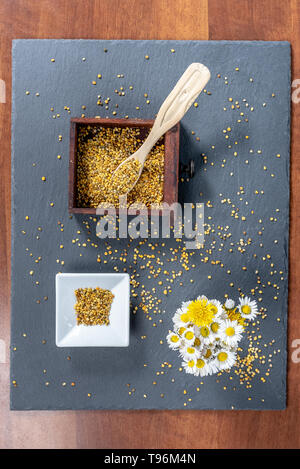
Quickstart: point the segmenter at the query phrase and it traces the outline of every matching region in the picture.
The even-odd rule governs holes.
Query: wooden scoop
[[[204,65],[200,63],[192,63],[183,74],[171,92],[165,100],[160,108],[151,131],[146,139],[139,149],[120,164],[113,173],[112,182],[116,174],[123,165],[130,167],[130,160],[137,160],[140,164],[139,172],[137,173],[137,177],[131,178],[134,181],[126,185],[126,192],[118,195],[124,196],[133,189],[139,179],[143,169],[145,161],[151,149],[160,138],[160,137],[181,120],[192,104],[203,89],[211,77],[209,69]],[[125,168],[122,169],[123,176]]]

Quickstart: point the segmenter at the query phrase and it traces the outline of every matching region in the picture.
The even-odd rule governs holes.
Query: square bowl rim
[[[94,272],[90,273],[64,272],[62,273],[57,273],[55,276],[55,343],[58,348],[83,348],[87,347],[92,348],[119,348],[128,347],[130,342],[130,275],[125,272],[108,272],[106,273],[102,272],[96,273]],[[126,307],[126,335],[123,344],[107,345],[95,345],[83,344],[61,345],[59,338],[58,340],[59,323],[58,319],[59,303],[59,299],[57,291],[59,279],[68,278],[91,277],[97,278],[98,277],[117,277],[127,279],[126,292],[126,298],[127,302]]]

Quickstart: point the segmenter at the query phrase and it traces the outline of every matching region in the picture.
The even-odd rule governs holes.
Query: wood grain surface
[[[6,343],[6,363],[0,363],[0,448],[7,448],[235,448],[300,448],[300,363],[294,363],[292,359],[294,341],[300,338],[300,315],[298,311],[300,300],[300,272],[297,252],[300,239],[300,219],[298,207],[300,200],[300,104],[293,103],[292,132],[290,259],[288,409],[280,412],[226,411],[144,411],[10,412],[9,407],[10,254],[10,140],[11,88],[11,39],[16,38],[162,39],[226,40],[288,40],[292,43],[293,57],[293,80],[300,78],[300,0],[163,0],[0,0],[0,78],[6,82],[6,103],[0,102],[0,198],[1,202],[0,223],[0,339]]]

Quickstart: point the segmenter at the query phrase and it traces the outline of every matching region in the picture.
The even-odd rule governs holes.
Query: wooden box
[[[69,171],[69,212],[75,214],[85,214],[96,215],[97,208],[85,208],[77,206],[77,134],[78,126],[88,125],[92,126],[113,127],[137,127],[148,130],[153,126],[154,120],[130,119],[117,119],[95,118],[71,118],[70,125],[70,148]],[[179,146],[180,122],[164,135],[165,154],[164,173],[164,191],[163,202],[170,205],[178,200],[178,183],[179,161]],[[164,215],[166,211],[161,211],[160,214]],[[150,213],[150,208],[147,212]]]

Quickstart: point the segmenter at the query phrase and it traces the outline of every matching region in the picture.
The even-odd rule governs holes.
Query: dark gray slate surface
[[[288,279],[289,174],[290,74],[290,44],[284,42],[118,41],[55,40],[16,40],[13,44],[12,179],[12,325],[11,379],[18,383],[11,389],[11,409],[129,409],[134,408],[169,409],[283,409],[286,401],[286,335]],[[180,183],[180,201],[205,202],[205,219],[212,229],[206,237],[205,249],[195,253],[189,264],[196,265],[173,282],[171,294],[166,297],[155,279],[147,279],[149,272],[134,266],[141,275],[140,280],[148,291],[155,285],[163,313],[149,320],[141,309],[131,319],[130,347],[126,349],[58,349],[55,345],[55,276],[56,272],[113,272],[116,265],[122,272],[125,264],[106,255],[107,264],[97,262],[97,253],[104,257],[105,243],[95,237],[95,224],[87,217],[76,216],[70,219],[67,211],[68,179],[69,120],[71,116],[111,115],[115,104],[119,104],[117,116],[153,118],[160,105],[187,66],[194,61],[201,61],[211,69],[212,77],[205,92],[198,99],[199,107],[191,109],[182,121],[180,161],[195,159],[197,172],[193,181]],[[253,366],[261,372],[253,377],[250,390],[233,371],[220,377],[196,378],[179,371],[180,359],[161,340],[166,337],[174,311],[182,301],[203,294],[222,300],[226,293],[237,300],[239,289],[248,296],[255,288],[255,298],[261,298],[259,305],[266,308],[266,315],[253,330],[254,346],[261,350]],[[160,256],[164,263],[163,270],[182,270],[181,264],[169,260],[175,256],[169,249],[179,245],[172,239],[166,240]],[[97,94],[112,98],[108,111],[97,105]],[[128,241],[111,240],[110,245],[120,253],[127,248]],[[132,272],[133,249],[140,241],[133,241],[128,251],[127,271]],[[122,98],[113,92],[124,86],[126,93]],[[74,237],[87,244],[85,248],[72,243]],[[140,252],[153,253],[147,245],[140,247]],[[240,250],[240,239],[252,241]],[[249,345],[247,337],[242,344],[244,355]],[[222,130],[232,128],[227,140]],[[150,104],[146,104],[143,94],[148,92]],[[87,232],[84,221],[89,221],[91,234]],[[164,362],[172,363],[172,368],[161,367]],[[134,297],[133,307],[142,300]],[[230,108],[238,100],[240,108]],[[239,209],[237,219],[231,211]],[[65,265],[57,264],[57,259],[63,260]],[[65,225],[62,232],[58,221]],[[63,109],[70,106],[71,114]],[[98,242],[98,249],[90,244]],[[208,156],[205,164],[202,154]],[[40,263],[34,262],[41,255]]]

